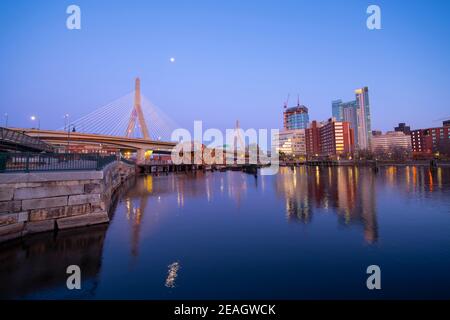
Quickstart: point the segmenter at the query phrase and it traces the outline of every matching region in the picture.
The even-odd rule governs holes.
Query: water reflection
[[[443,181],[449,181],[449,170],[438,168],[434,170],[424,167],[402,167],[390,166],[375,175],[370,168],[347,167],[329,168],[314,167],[282,168],[275,180],[275,188],[277,195],[285,200],[286,215],[288,220],[301,222],[306,224],[311,222],[315,210],[319,211],[332,209],[339,216],[339,222],[343,225],[362,225],[365,239],[369,244],[377,241],[379,236],[378,232],[377,211],[376,199],[377,195],[377,184],[390,186],[394,193],[400,192],[406,195],[423,196],[436,191],[442,191],[444,187]]]
[[[79,265],[83,273],[83,298],[233,298],[245,282],[249,293],[242,298],[270,298],[323,297],[310,292],[328,291],[328,297],[341,298],[342,283],[330,284],[330,280],[320,273],[332,264],[339,265],[340,270],[348,270],[346,277],[359,283],[361,265],[372,264],[375,253],[380,264],[393,264],[400,260],[417,262],[415,278],[427,273],[442,275],[442,290],[447,289],[448,247],[440,245],[449,241],[450,215],[444,214],[449,210],[450,170],[445,168],[430,169],[426,167],[382,167],[376,175],[370,168],[349,167],[328,168],[312,167],[281,168],[278,175],[256,177],[239,172],[197,172],[159,176],[139,176],[128,189],[122,192],[110,225],[69,231],[55,235],[43,235],[0,246],[0,297],[42,297],[51,289],[53,298],[73,297],[65,287],[66,276],[65,269],[70,263]],[[445,261],[426,268],[419,263],[434,258]],[[367,293],[349,291],[352,297],[360,297]],[[427,289],[428,282],[423,281],[418,287]],[[211,281],[203,281],[205,273]],[[305,290],[292,291],[294,286]],[[368,247],[365,243],[378,245]],[[306,228],[312,232],[301,232]],[[398,288],[403,288],[400,280]]]
[[[79,229],[61,231],[55,236],[49,233],[28,237],[23,240],[4,244],[0,246],[0,298],[13,298],[22,297],[34,292],[63,286],[67,280],[66,268],[70,265],[78,265],[82,272],[82,278],[83,296],[77,298],[88,298],[95,295],[97,284],[97,277],[101,268],[103,245],[107,228],[106,224]],[[66,289],[65,294],[69,295],[70,291]]]
[[[278,196],[284,198],[286,203],[286,213],[288,221],[298,221],[306,224],[312,221],[315,210],[332,210],[337,213],[340,223],[344,225],[361,224],[364,230],[364,236],[367,242],[372,243],[378,240],[378,231],[376,207],[375,175],[367,170],[362,170],[356,167],[323,168],[319,167],[301,167],[292,169],[282,167],[280,174],[275,177],[275,189]]]

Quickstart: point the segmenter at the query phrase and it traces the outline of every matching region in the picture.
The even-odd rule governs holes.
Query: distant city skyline
[[[377,0],[382,12],[382,30],[367,30],[366,23],[368,2],[353,0],[338,3],[334,1],[250,1],[243,3],[239,1],[214,2],[198,1],[188,4],[176,0],[169,3],[160,1],[76,1],[82,12],[82,30],[68,30],[65,25],[67,6],[74,3],[67,1],[37,3],[21,0],[0,3],[1,32],[0,37],[0,113],[1,125],[24,127],[37,126],[30,118],[35,115],[41,128],[57,129],[64,126],[66,113],[73,121],[132,91],[135,77],[141,77],[143,93],[179,125],[191,130],[194,120],[202,120],[206,127],[224,129],[233,127],[237,118],[243,128],[283,128],[283,104],[289,92],[292,96],[300,95],[300,104],[308,106],[310,120],[322,121],[332,117],[331,102],[337,99],[348,101],[354,99],[353,90],[367,86],[370,90],[371,126],[373,130],[392,131],[401,121],[415,129],[441,126],[443,118],[449,116],[450,92],[446,89],[450,79],[450,43],[450,23],[446,16],[450,6],[448,2],[432,6],[422,1],[394,2]]]

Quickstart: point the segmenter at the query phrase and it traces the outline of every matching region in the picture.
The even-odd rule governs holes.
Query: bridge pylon
[[[150,139],[150,137],[147,125],[144,116],[142,109],[141,100],[140,83],[140,79],[136,77],[135,84],[135,92],[134,105],[128,124],[125,135],[127,137],[132,137],[134,133],[136,124],[136,120],[138,120],[142,135],[144,139]]]

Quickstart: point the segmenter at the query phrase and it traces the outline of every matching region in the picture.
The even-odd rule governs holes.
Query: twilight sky
[[[204,127],[233,128],[235,120],[239,119],[243,128],[282,128],[282,104],[290,92],[290,105],[296,104],[296,94],[300,94],[301,103],[309,107],[310,119],[324,120],[331,116],[331,99],[354,99],[353,89],[368,85],[370,92],[373,129],[390,130],[399,122],[406,122],[414,128],[440,126],[442,122],[436,120],[450,115],[450,1],[317,0],[313,1],[253,0],[180,1],[96,0],[46,1],[0,0],[0,123],[4,126],[4,113],[9,113],[9,126],[31,127],[30,115],[35,114],[41,118],[41,127],[54,129],[63,126],[65,113],[76,119],[132,91],[135,77],[140,76],[144,95],[181,126],[192,129],[194,120],[204,120]],[[366,28],[366,8],[371,4],[380,5],[382,13],[382,30],[371,31]],[[71,4],[80,5],[82,14],[82,30],[66,29],[66,7]],[[175,56],[175,64],[168,60]]]

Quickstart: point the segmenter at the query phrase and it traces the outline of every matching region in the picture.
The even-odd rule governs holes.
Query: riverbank
[[[97,171],[65,171],[22,173],[5,173],[0,175],[0,243],[32,234],[57,230],[62,230],[110,222],[108,213],[113,195],[123,182],[135,173],[135,167],[121,162],[116,161]]]

